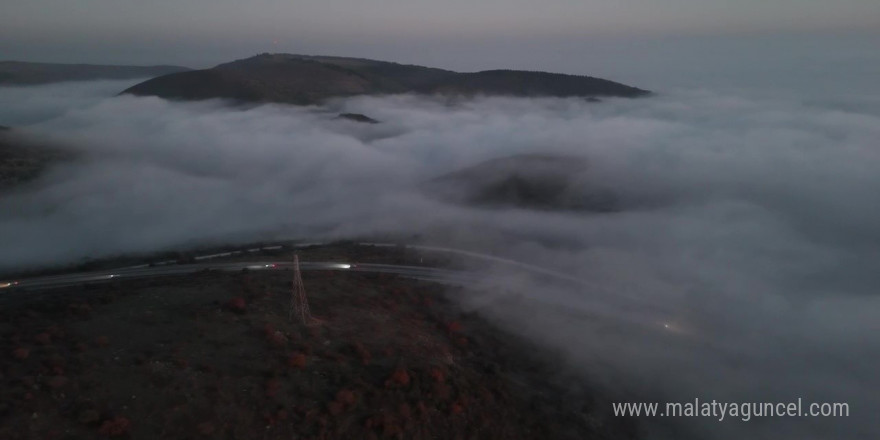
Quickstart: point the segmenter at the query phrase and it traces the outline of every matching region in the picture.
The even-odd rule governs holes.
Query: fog
[[[281,238],[326,239],[393,235],[486,252],[551,269],[583,280],[574,286],[551,284],[504,265],[485,272],[492,296],[470,291],[463,303],[498,323],[558,350],[588,381],[634,401],[763,401],[848,402],[850,418],[715,420],[708,418],[647,420],[646,429],[657,438],[870,438],[877,435],[880,346],[879,300],[880,178],[880,117],[872,108],[826,105],[810,99],[758,98],[711,91],[670,91],[651,98],[590,103],[581,100],[484,98],[464,102],[408,96],[365,97],[334,101],[322,109],[267,105],[236,109],[222,102],[174,103],[155,98],[113,97],[122,83],[98,82],[1,90],[3,125],[19,125],[27,135],[52,140],[79,153],[80,160],[53,167],[39,180],[0,197],[0,270],[75,262],[82,258],[179,248],[202,244]],[[579,155],[590,161],[588,182],[600,182],[624,198],[653,202],[606,214],[470,208],[448,205],[421,195],[414,186],[427,179],[488,159],[533,152]],[[362,113],[383,122],[373,125],[335,119],[339,112]]]

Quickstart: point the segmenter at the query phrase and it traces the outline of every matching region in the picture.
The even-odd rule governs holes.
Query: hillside
[[[637,420],[612,416],[608,397],[568,370],[558,354],[498,329],[473,313],[465,313],[452,298],[466,293],[460,289],[391,275],[350,272],[308,271],[302,273],[312,312],[321,322],[309,326],[288,317],[292,272],[282,270],[267,272],[205,272],[189,276],[134,280],[42,291],[12,291],[0,297],[0,438],[12,440],[40,438],[215,439],[579,439],[636,439]],[[398,260],[404,256],[396,249],[357,250],[342,247],[316,249],[308,259]],[[510,301],[523,301],[516,295],[504,295]]]
[[[106,79],[130,79],[151,77],[189,70],[185,67],[173,66],[135,66],[113,65],[69,64],[21,62],[17,61],[0,61],[0,85],[32,85],[66,81],[76,81]]]
[[[566,97],[577,96],[600,97],[605,96],[634,97],[645,95],[645,91],[607,80],[591,77],[542,72],[507,70],[491,70],[481,72],[453,75],[426,87],[423,91],[429,93],[471,95],[510,95],[524,97]]]
[[[146,81],[121,92],[141,96],[157,96],[170,99],[193,100],[220,98],[243,102],[275,102],[306,105],[320,103],[328,98],[361,95],[408,93],[455,95],[477,95],[578,97],[616,96],[633,97],[645,95],[647,91],[592,77],[508,70],[471,73],[460,73],[441,69],[356,58],[275,54],[264,54],[220,65],[210,69],[170,74]]]
[[[584,158],[538,154],[525,154],[486,161],[476,165],[438,177],[422,184],[422,189],[425,193],[438,199],[451,203],[490,208],[510,207],[531,209],[609,212],[617,209],[618,201],[612,191],[589,182],[588,163]]]

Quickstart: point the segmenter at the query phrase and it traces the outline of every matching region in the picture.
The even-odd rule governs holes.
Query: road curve
[[[128,268],[38,277],[6,282],[0,285],[9,290],[30,289],[47,289],[89,283],[97,283],[121,280],[183,275],[207,271],[217,271],[232,272],[245,270],[258,271],[266,271],[289,270],[293,268],[293,263],[286,261],[255,261],[253,262],[206,263]],[[381,264],[355,264],[339,262],[301,262],[300,267],[302,271],[325,270],[394,274],[402,276],[458,284],[473,280],[475,275],[464,272],[430,267]]]

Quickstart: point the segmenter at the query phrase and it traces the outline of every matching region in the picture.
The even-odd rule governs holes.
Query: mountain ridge
[[[185,67],[169,65],[136,66],[130,65],[118,65],[47,63],[6,60],[0,62],[0,85],[34,85],[68,81],[77,81],[107,79],[132,79],[158,76],[178,72],[188,71],[191,69]]]
[[[359,58],[314,55],[276,54],[267,53],[218,65],[213,68],[168,74],[138,84],[120,93],[141,96],[157,96],[169,99],[183,100],[226,99],[243,102],[274,102],[313,106],[331,98],[364,95],[380,95],[406,93],[436,95],[550,97],[636,97],[648,95],[652,92],[599,78],[546,72],[504,69],[462,73],[438,68]]]

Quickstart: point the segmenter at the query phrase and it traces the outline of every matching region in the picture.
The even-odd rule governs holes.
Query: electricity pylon
[[[311,316],[306,293],[302,279],[298,256],[299,255],[295,255],[294,260],[294,275],[292,284],[291,299],[289,310],[289,318],[292,322],[295,313],[299,314],[304,325],[315,325],[320,323],[319,320]]]

